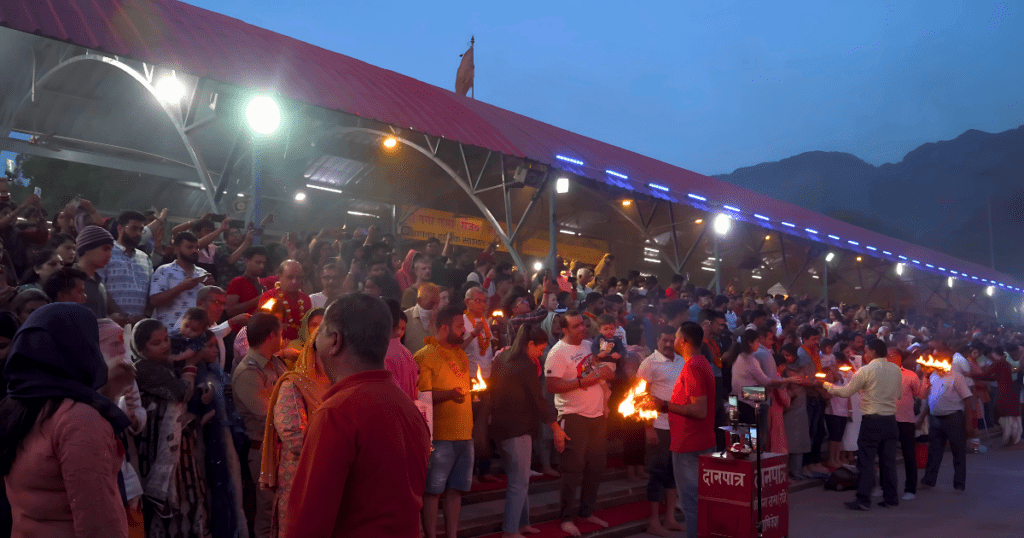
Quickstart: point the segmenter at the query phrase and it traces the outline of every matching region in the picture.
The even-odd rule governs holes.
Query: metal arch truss
[[[440,138],[431,143],[430,138],[424,135],[428,147],[424,147],[399,134],[366,127],[337,127],[331,131],[338,134],[359,133],[381,137],[390,136],[396,138],[404,145],[416,150],[440,167],[467,195],[494,230],[496,234],[511,255],[516,266],[525,270],[525,266],[520,256],[513,246],[513,241],[519,228],[513,231],[511,235],[504,229],[484,202],[479,198],[478,194],[496,187],[491,187],[477,190],[487,164],[490,160],[490,152],[475,181],[469,169],[462,144],[459,143],[460,156],[466,172],[465,177],[438,157],[437,153],[441,140]],[[502,168],[502,185],[507,211],[510,206],[504,168]],[[543,189],[541,188],[523,215],[520,226],[530,212]],[[510,214],[506,214],[506,224],[510,219]],[[504,159],[502,155],[499,161],[504,165]]]
[[[670,206],[670,218],[673,240],[674,260],[669,258],[663,250],[659,248],[659,258],[673,269],[674,273],[680,273],[683,264],[679,264],[678,251],[678,244],[675,233],[676,227],[675,213],[669,202],[663,202],[655,200],[649,215],[645,218],[637,203],[632,204],[636,209],[639,222],[625,211],[616,203],[607,204],[635,228],[643,238],[653,244],[659,245],[650,231],[650,226],[652,222],[660,204],[664,203]],[[602,202],[608,203],[610,197],[599,189],[584,187],[583,190]]]
[[[216,211],[217,205],[214,199],[215,189],[201,155],[196,149],[196,145],[192,137],[192,132],[198,125],[185,126],[185,121],[192,104],[184,110],[184,114],[159,99],[153,81],[155,67],[144,63],[142,73],[118,58],[87,51],[81,54],[67,58],[63,54],[58,64],[35,79],[35,65],[33,61],[31,88],[18,105],[10,113],[11,121],[27,103],[35,100],[35,90],[37,85],[42,85],[59,72],[69,66],[83,62],[99,62],[113,67],[122,71],[147,91],[165,113],[178,134],[182,142],[208,198],[209,205]],[[4,139],[9,136],[10,130],[4,128]],[[192,96],[192,102],[196,97],[198,85]]]

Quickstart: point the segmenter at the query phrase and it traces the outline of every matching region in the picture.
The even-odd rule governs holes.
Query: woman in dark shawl
[[[129,419],[106,394],[119,395],[131,382],[131,369],[124,369],[108,384],[108,369],[100,352],[98,326],[95,316],[82,305],[58,303],[45,306],[34,312],[15,335],[4,371],[9,393],[0,403],[0,475],[4,475],[8,494],[12,502],[13,536],[128,537],[128,527],[118,480],[118,471],[124,456],[123,446],[117,438],[129,424]]]

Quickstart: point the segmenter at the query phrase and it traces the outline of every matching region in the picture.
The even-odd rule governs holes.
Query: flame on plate
[[[949,361],[941,360],[936,360],[933,356],[929,355],[927,359],[920,357],[915,361],[923,366],[937,369],[948,372],[951,371],[951,365]]]
[[[481,372],[478,368],[477,374],[475,379],[471,379],[471,388],[470,392],[481,392],[487,389],[487,385],[482,377]]]
[[[852,370],[852,367],[848,365],[845,365],[840,367],[839,366],[839,370],[843,372],[847,372]]]
[[[658,410],[654,408],[654,404],[651,397],[647,392],[647,385],[646,381],[641,379],[631,388],[626,397],[618,408],[619,413],[624,417],[636,419],[642,421],[654,419],[658,417]]]
[[[262,306],[261,304],[260,310],[269,311],[267,312],[271,311],[276,303],[276,299],[274,298],[269,298]]]

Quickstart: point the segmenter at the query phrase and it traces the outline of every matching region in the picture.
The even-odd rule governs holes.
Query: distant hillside
[[[988,223],[990,200],[992,207],[996,269],[1024,280],[1024,131],[1022,127],[995,134],[970,129],[953,140],[925,144],[908,153],[899,163],[874,166],[848,153],[814,151],[781,160],[744,168],[716,177],[775,198],[817,211],[850,223],[985,265],[990,266]]]

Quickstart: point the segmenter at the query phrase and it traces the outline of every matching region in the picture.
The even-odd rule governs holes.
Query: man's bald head
[[[279,267],[278,273],[279,281],[281,285],[281,289],[286,293],[298,293],[301,289],[304,278],[304,271],[301,263],[295,260],[285,260]]]

